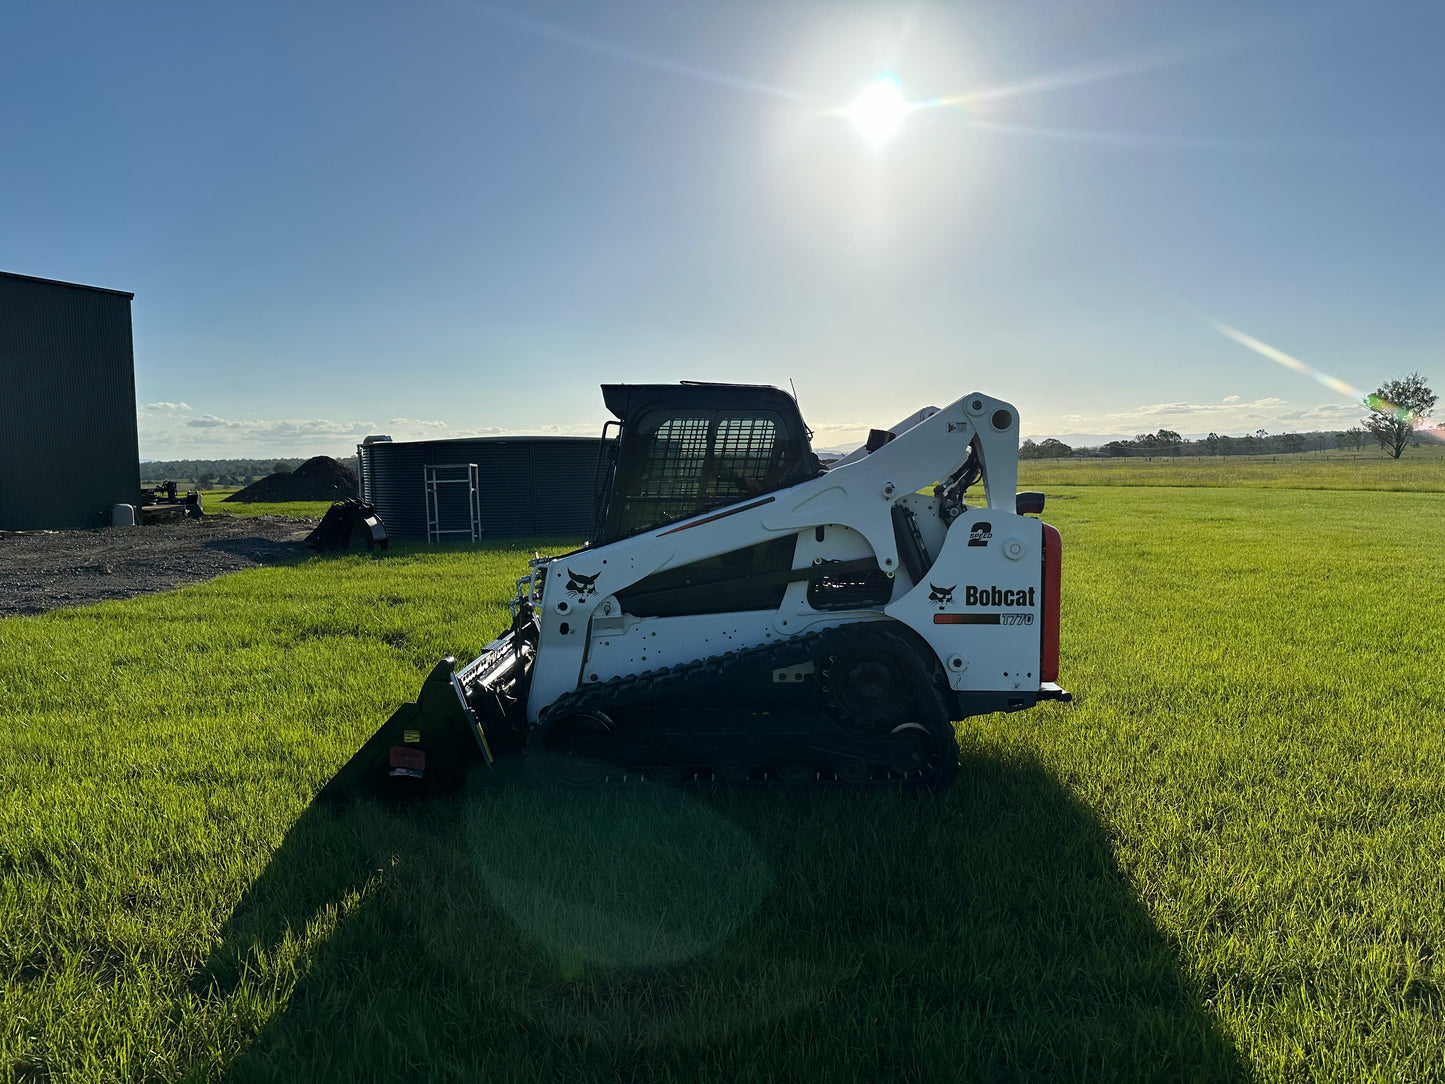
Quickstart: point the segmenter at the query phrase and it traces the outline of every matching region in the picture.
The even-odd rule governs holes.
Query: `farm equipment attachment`
[[[160,485],[143,490],[137,509],[137,520],[142,523],[165,522],[182,518],[201,518],[204,514],[202,494],[197,490],[191,490],[179,495],[177,482],[167,480]]]
[[[388,537],[383,524],[374,506],[357,498],[348,498],[332,504],[316,528],[307,535],[305,543],[321,552],[345,549],[387,549]]]
[[[522,754],[531,774],[574,785],[647,779],[668,782],[886,783],[941,789],[953,780],[959,755],[952,720],[1071,698],[1058,684],[1061,540],[1056,530],[1038,519],[1044,495],[1017,492],[1018,415],[1012,405],[979,393],[915,413],[824,470],[793,398],[775,388],[740,384],[604,385],[604,401],[621,425],[599,465],[594,537],[579,551],[532,560],[511,603],[512,625],[470,663],[438,662],[415,701],[400,708],[324,790],[330,799],[365,791],[429,793],[458,785],[472,766]]]

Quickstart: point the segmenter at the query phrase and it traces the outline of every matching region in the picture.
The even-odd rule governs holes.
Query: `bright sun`
[[[904,97],[896,79],[890,75],[884,75],[865,87],[854,102],[844,113],[853,123],[863,137],[875,145],[881,145],[898,129],[912,108]]]

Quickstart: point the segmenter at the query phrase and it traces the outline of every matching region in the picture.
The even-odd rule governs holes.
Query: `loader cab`
[[[620,423],[620,434],[610,445],[610,457],[599,474],[593,545],[598,545],[790,486],[817,476],[821,468],[809,445],[809,432],[792,397],[778,388],[756,385],[685,383],[677,385],[602,385],[604,402]]]

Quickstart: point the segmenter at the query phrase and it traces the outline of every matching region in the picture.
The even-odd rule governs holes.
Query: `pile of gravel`
[[[359,495],[357,479],[353,471],[331,457],[317,456],[307,461],[292,472],[269,475],[226,497],[225,501],[253,503],[269,503],[299,501],[338,501]]]
[[[193,520],[180,518],[150,526],[52,532],[0,533],[0,616],[30,614],[173,589],[248,568],[301,561],[314,553],[303,542],[317,520],[275,516],[209,516]]]

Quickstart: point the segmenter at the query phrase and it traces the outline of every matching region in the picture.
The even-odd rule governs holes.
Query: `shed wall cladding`
[[[511,437],[415,442],[378,442],[359,448],[363,496],[375,505],[390,537],[423,541],[427,540],[426,466],[476,463],[478,468],[480,519],[483,539],[552,536],[585,537],[592,529],[594,487],[601,441],[596,438]],[[447,495],[443,507],[455,518],[463,515],[458,499]]]
[[[136,501],[139,490],[139,467],[131,320],[131,294],[0,272],[0,529],[74,529],[109,525],[112,505]]]

